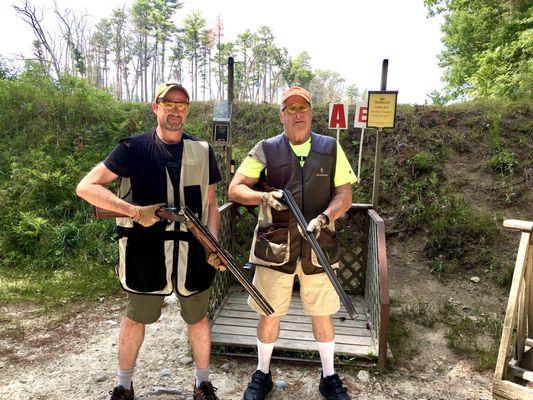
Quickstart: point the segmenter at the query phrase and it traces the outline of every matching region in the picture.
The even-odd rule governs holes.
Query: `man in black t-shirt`
[[[136,360],[144,338],[146,324],[151,324],[159,319],[164,296],[175,291],[180,302],[181,314],[188,326],[188,335],[195,363],[194,400],[218,399],[209,378],[209,361],[211,337],[207,314],[211,283],[216,269],[222,264],[215,254],[206,255],[200,245],[187,231],[183,224],[161,221],[155,212],[163,205],[182,207],[186,205],[194,211],[214,236],[218,236],[220,216],[216,200],[215,185],[222,179],[211,146],[206,142],[183,132],[189,108],[189,95],[181,84],[161,84],[157,89],[152,108],[157,117],[158,125],[154,131],[126,139],[120,142],[106,159],[91,170],[77,185],[77,194],[93,205],[128,216],[117,220],[117,231],[119,235],[119,260],[118,271],[121,285],[127,291],[128,303],[120,333],[118,357],[119,361],[118,382],[111,394],[110,400],[134,400],[132,378]],[[121,179],[121,192],[118,197],[104,186],[117,178]]]

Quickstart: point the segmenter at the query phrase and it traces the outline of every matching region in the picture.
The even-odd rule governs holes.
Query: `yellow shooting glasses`
[[[184,111],[188,109],[189,107],[189,103],[187,102],[179,102],[163,101],[159,101],[161,102],[157,103],[163,107],[165,111],[170,112],[175,110],[178,111]]]
[[[293,115],[297,113],[304,113],[310,110],[311,108],[310,104],[293,104],[289,105],[285,105],[282,110],[290,115]]]

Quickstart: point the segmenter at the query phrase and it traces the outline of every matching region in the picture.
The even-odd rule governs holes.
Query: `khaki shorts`
[[[162,305],[164,300],[164,296],[127,293],[128,301],[126,315],[130,320],[145,324],[150,324],[155,322],[160,318]],[[207,315],[210,297],[211,289],[203,291],[187,297],[177,295],[180,305],[180,310],[182,318],[187,324],[192,325],[202,320]]]
[[[304,274],[300,263],[298,261],[296,269],[294,274],[288,274],[264,267],[257,267],[254,274],[253,283],[274,309],[272,316],[282,317],[288,313],[290,307],[294,278],[297,274],[300,282],[300,296],[305,314],[309,316],[327,316],[335,314],[340,309],[340,301],[338,296],[326,273],[321,273],[310,275]],[[249,297],[248,304],[251,308],[261,315],[265,315],[254,300]]]

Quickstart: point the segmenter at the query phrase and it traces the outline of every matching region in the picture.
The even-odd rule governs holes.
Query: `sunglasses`
[[[165,111],[170,112],[174,110],[181,111],[187,110],[189,107],[189,103],[187,102],[177,102],[165,101],[161,101],[157,103],[163,107]]]
[[[293,115],[297,113],[304,113],[310,110],[311,106],[308,104],[291,104],[293,105],[288,105],[284,106],[282,110],[290,115]]]

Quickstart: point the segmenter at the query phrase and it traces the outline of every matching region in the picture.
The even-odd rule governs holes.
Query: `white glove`
[[[283,196],[283,192],[278,190],[278,191],[265,192],[262,197],[262,203],[266,205],[268,205],[278,211],[286,210],[288,207],[280,202],[280,200]]]
[[[317,239],[320,235],[321,230],[327,226],[328,226],[329,222],[329,218],[324,214],[320,214],[315,218],[310,221],[306,229],[308,232],[312,232]]]

